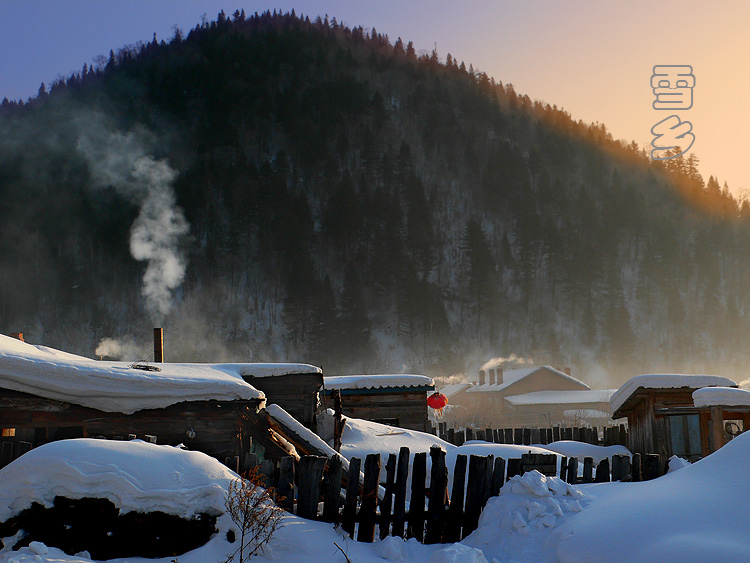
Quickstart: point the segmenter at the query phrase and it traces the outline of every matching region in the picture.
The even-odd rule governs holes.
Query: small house
[[[277,364],[242,364],[239,369],[243,379],[255,388],[263,392],[269,403],[273,403],[278,405],[309,429],[316,430],[316,416],[320,403],[320,390],[323,384],[323,373],[321,368],[306,364],[281,363]]]
[[[413,430],[429,432],[427,396],[435,390],[435,384],[432,378],[422,375],[363,375],[329,376],[324,377],[324,393],[327,398],[335,388],[341,392],[342,409],[344,415]]]
[[[0,423],[3,466],[35,445],[60,439],[82,437],[99,437],[111,439],[128,439],[134,436],[161,444],[176,445],[183,444],[190,449],[204,452],[223,461],[227,458],[244,460],[246,454],[260,445],[271,455],[283,455],[283,449],[257,415],[266,402],[265,395],[242,378],[248,374],[297,373],[301,368],[297,365],[285,368],[280,364],[154,364],[98,361],[41,346],[36,346],[0,334]]]
[[[479,371],[479,384],[456,384],[440,391],[447,395],[451,409],[446,416],[446,421],[457,426],[494,427],[545,427],[558,423],[566,411],[602,409],[604,392],[593,392],[588,385],[570,375],[569,368],[562,371],[550,366],[538,366],[506,371],[499,367]]]
[[[693,461],[711,453],[724,441],[711,438],[713,428],[720,428],[726,415],[744,420],[736,410],[722,410],[720,405],[711,405],[711,397],[716,398],[707,388],[715,387],[736,388],[737,384],[729,378],[713,375],[657,374],[635,376],[629,379],[610,399],[613,418],[627,417],[630,452],[644,454],[659,454],[665,459],[675,455]],[[694,401],[694,392],[698,398]],[[720,414],[722,419],[715,419]]]

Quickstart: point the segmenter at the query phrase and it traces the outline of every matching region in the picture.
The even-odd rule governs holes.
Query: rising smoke
[[[120,132],[113,129],[102,115],[86,116],[84,132],[80,134],[77,144],[77,151],[86,158],[94,185],[100,188],[112,187],[139,207],[139,213],[130,229],[130,252],[135,259],[147,263],[141,292],[145,299],[146,308],[155,326],[160,325],[172,308],[174,290],[180,286],[184,278],[187,262],[183,249],[189,233],[189,225],[181,209],[177,206],[173,186],[177,173],[163,160],[158,160],[150,154],[149,147],[155,144],[152,135],[142,129]]]
[[[496,357],[484,363],[480,369],[483,370],[498,368],[503,368],[504,370],[521,368],[527,366],[534,365],[534,360],[530,358],[526,358],[518,356],[513,353],[506,357]]]

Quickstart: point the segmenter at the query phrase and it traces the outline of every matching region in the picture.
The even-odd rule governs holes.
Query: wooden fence
[[[403,446],[398,455],[390,454],[386,462],[384,483],[380,484],[381,466],[380,454],[368,454],[365,459],[362,478],[362,459],[352,457],[348,473],[344,476],[340,459],[304,455],[297,464],[293,457],[283,458],[277,469],[268,459],[260,469],[270,485],[275,485],[280,504],[286,510],[304,518],[328,522],[338,525],[352,538],[362,542],[372,542],[377,537],[384,538],[389,535],[415,539],[425,543],[454,543],[464,538],[477,528],[479,517],[488,499],[498,494],[505,482],[512,477],[535,469],[548,476],[558,476],[569,483],[644,480],[662,475],[662,465],[658,455],[647,455],[642,467],[640,456],[614,456],[611,474],[609,459],[603,459],[594,472],[593,459],[588,457],[583,460],[582,473],[578,469],[578,459],[561,457],[560,464],[555,454],[525,454],[519,459],[472,455],[458,455],[453,472],[453,482],[449,483],[444,450],[434,446],[430,451],[431,462],[430,479],[427,480],[427,452],[416,453],[413,458],[411,489],[407,490],[410,450]],[[342,496],[342,479],[347,483]],[[322,498],[322,511],[318,510]]]
[[[491,428],[482,429],[466,428],[459,429],[447,428],[445,423],[441,422],[435,430],[435,434],[445,441],[458,446],[469,440],[481,440],[494,443],[523,445],[540,444],[547,444],[562,440],[572,440],[597,445],[621,445],[628,446],[628,432],[625,425],[599,428],[585,427],[508,428],[495,429]]]

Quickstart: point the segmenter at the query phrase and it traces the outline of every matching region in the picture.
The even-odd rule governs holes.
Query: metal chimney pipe
[[[163,328],[154,328],[154,363],[163,363],[164,359],[163,354]]]
[[[485,370],[481,369],[479,371],[479,385],[484,385],[485,383]]]
[[[19,332],[15,332],[17,333],[10,333],[9,336],[13,338],[15,338],[23,342],[25,342],[23,333]]]
[[[489,376],[489,384],[491,385],[495,385],[496,370],[493,368],[491,368],[487,370],[487,372]]]

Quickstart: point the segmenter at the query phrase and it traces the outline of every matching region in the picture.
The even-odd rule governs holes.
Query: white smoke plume
[[[92,178],[98,188],[112,187],[139,206],[140,211],[131,228],[130,235],[130,252],[136,260],[148,262],[143,278],[142,294],[146,301],[146,307],[155,325],[159,326],[172,307],[173,291],[180,286],[184,278],[187,262],[183,250],[189,231],[189,225],[181,209],[177,206],[172,184],[177,174],[164,160],[156,160],[146,148],[154,143],[152,136],[143,130],[137,129],[124,133],[112,130],[101,116],[86,116],[84,132],[78,138],[77,149],[87,159]]]
[[[135,361],[146,358],[149,353],[137,344],[134,338],[130,337],[120,338],[121,339],[107,338],[102,339],[96,349],[95,354],[100,357],[107,359],[130,361]]]
[[[521,368],[525,366],[529,366],[534,364],[534,360],[531,358],[526,358],[520,357],[513,353],[507,357],[496,357],[486,362],[480,369],[483,370],[498,368],[509,369],[514,369]]]

